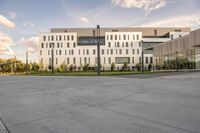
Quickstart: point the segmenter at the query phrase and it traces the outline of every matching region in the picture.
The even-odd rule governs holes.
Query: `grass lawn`
[[[54,73],[53,77],[54,76],[97,76],[97,72],[67,72],[63,73]],[[143,73],[141,72],[124,71],[122,71],[118,72],[120,71],[115,71],[113,72],[101,72],[101,76],[106,76],[119,75],[123,75],[138,74],[143,74],[154,73],[152,72],[147,71]],[[37,76],[52,76],[52,73],[50,72],[43,73],[45,72],[41,73],[30,74],[28,75]]]

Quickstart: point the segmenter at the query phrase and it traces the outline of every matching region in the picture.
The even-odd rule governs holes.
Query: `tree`
[[[115,68],[115,64],[114,61],[111,65],[111,70],[112,72]]]
[[[38,64],[36,63],[31,64],[32,66],[31,70],[34,72],[40,71],[39,70],[40,68]]]
[[[74,67],[72,63],[69,67],[70,71],[73,71]]]
[[[67,72],[68,70],[68,65],[64,63],[63,62],[60,66],[60,68],[61,68],[63,72]]]
[[[89,68],[89,64],[87,64],[83,66],[83,71],[87,71]]]
[[[127,62],[124,62],[122,69],[125,70],[129,69],[128,68],[128,66]]]

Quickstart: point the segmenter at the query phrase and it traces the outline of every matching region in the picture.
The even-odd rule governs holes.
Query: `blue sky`
[[[15,55],[23,60],[26,51],[29,50],[32,55],[32,59],[36,58],[38,41],[38,34],[41,32],[48,32],[50,28],[61,27],[94,27],[99,24],[103,27],[116,27],[114,26],[126,27],[131,26],[136,27],[140,26],[151,27],[155,26],[164,27],[190,27],[194,29],[200,28],[200,0],[0,0],[0,58],[8,57],[12,57]]]

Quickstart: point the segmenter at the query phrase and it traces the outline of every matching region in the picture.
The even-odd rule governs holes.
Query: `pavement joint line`
[[[156,121],[147,119],[133,115],[129,114],[116,111],[111,109],[105,108],[101,105],[97,104],[92,104],[87,102],[76,100],[77,101],[81,102],[85,104],[90,105],[90,107],[87,107],[90,108],[93,106],[101,109],[115,113],[121,115],[129,116],[137,119],[142,120],[156,124],[163,126],[165,126],[171,128],[180,130],[185,131],[192,133],[198,133],[198,132],[182,128],[171,125],[165,123],[161,123]],[[64,96],[60,96],[68,99],[71,99],[69,98]],[[83,109],[87,109],[87,108],[83,108]]]
[[[10,125],[9,128],[17,128],[21,126],[26,125],[33,122],[38,121],[39,121],[51,118],[61,115],[66,113],[70,113],[73,111],[63,111],[63,112],[51,115],[36,119],[31,120],[21,123],[13,125]],[[76,110],[72,110],[76,112],[86,108],[89,108],[89,106],[85,106],[87,107],[83,107],[79,109]],[[10,133],[9,131],[8,133]]]
[[[0,124],[3,128],[3,129],[6,133],[10,133],[9,129],[8,129],[1,119],[0,117]]]

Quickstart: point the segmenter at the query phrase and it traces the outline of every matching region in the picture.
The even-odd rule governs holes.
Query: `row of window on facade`
[[[130,47],[128,46],[134,47],[135,46],[133,42],[129,43],[130,42],[122,42],[120,46],[120,42],[115,42],[113,46],[114,47]],[[63,48],[63,43],[46,43],[46,48],[55,48],[55,47],[59,48]],[[45,44],[43,43],[41,43],[41,48],[45,48]],[[110,41],[109,43],[108,41],[108,47],[111,47],[112,46]],[[66,47],[69,48],[70,48],[70,43],[67,43]],[[73,43],[73,48],[77,47],[76,46],[76,42]],[[141,47],[141,42],[139,42],[139,47]]]
[[[66,35],[68,36],[64,35],[65,36],[59,35],[58,35],[44,36],[46,35],[43,36],[43,41],[48,41],[46,40],[51,41],[63,41],[61,40],[66,41],[67,39],[67,41],[71,40],[72,42],[74,39],[74,35]]]
[[[130,47],[128,46],[133,47],[135,47],[134,43],[132,41],[131,43],[127,42],[122,42],[120,46],[120,42],[115,42],[113,46],[114,47]],[[110,41],[109,43],[108,41],[108,47],[111,47],[112,46]],[[141,43],[140,41],[138,46],[141,47]]]
[[[130,38],[130,35],[129,35],[123,34],[125,35],[107,35],[107,40],[122,40],[120,39],[125,40],[139,40],[139,35],[132,35]]]
[[[131,57],[132,60],[130,62],[130,57],[115,57],[115,62],[114,59],[113,61],[111,57],[105,58],[107,57],[102,57],[104,58],[100,58],[101,62],[100,60],[101,64],[112,64],[110,63],[122,64],[126,62],[126,63],[131,64],[131,63],[134,64],[136,63],[135,61],[135,57]],[[56,57],[55,60],[56,65],[60,64],[58,63],[72,64],[76,65],[77,64],[76,60],[77,62],[77,58],[76,57],[70,58],[68,56],[68,58],[63,61],[65,62],[59,62],[58,59],[60,59]],[[90,57],[86,57],[82,58],[80,56],[79,60],[79,64],[89,64],[91,63],[91,59]],[[145,62],[146,64],[153,63],[153,61],[152,57],[148,58],[150,57],[146,57],[145,60]],[[52,59],[50,56],[49,60],[49,64],[50,66],[52,62],[51,58]],[[139,58],[139,62],[137,62],[137,63],[141,63],[141,57],[137,57]],[[95,64],[97,64],[97,56],[95,59]],[[41,62],[43,65],[43,58],[41,58]]]
[[[56,43],[58,44],[52,43],[46,43],[46,48],[55,48],[55,47],[59,48],[63,48],[63,43]],[[43,43],[41,43],[41,48],[45,48],[45,44]],[[76,43],[74,41],[73,46],[74,49],[76,47]],[[70,43],[67,43],[67,48],[71,47],[70,46]],[[54,46],[54,44],[55,44],[55,45]]]
[[[108,54],[113,55],[115,50],[115,54],[118,55],[118,54],[121,55],[124,53],[127,55],[131,53],[128,52],[131,50],[127,49],[123,49],[125,50],[119,49],[114,49],[116,50],[110,49],[106,49],[108,50],[102,49],[101,48],[101,53],[99,54],[104,55],[106,55],[104,54],[110,55]],[[85,49],[81,50],[79,48],[78,53],[80,55],[88,55],[90,54],[90,50],[89,49]],[[64,51],[64,55],[74,55],[74,50],[72,49],[68,50],[66,50]],[[138,55],[139,53],[140,55],[140,49],[137,49],[138,50],[134,49],[132,49],[132,54],[135,55],[136,53],[136,51]],[[55,50],[55,53],[53,54],[58,55],[62,55],[62,50]],[[91,51],[93,55],[96,55],[96,49],[94,49]],[[52,50],[48,50],[48,55],[51,55]],[[42,53],[42,50],[40,50],[40,55],[44,55]]]

